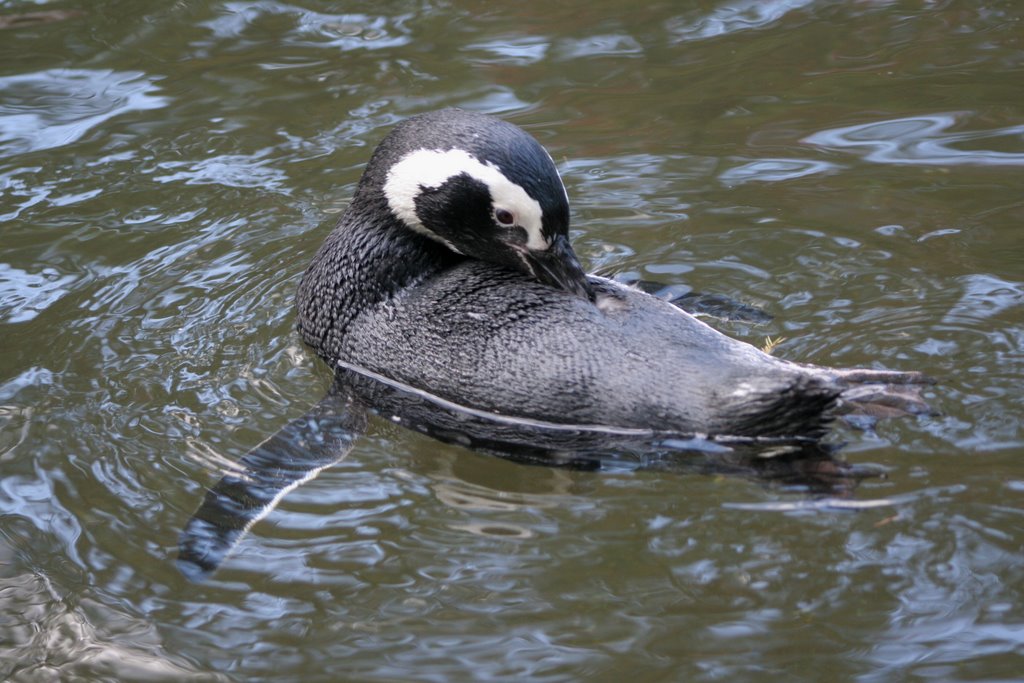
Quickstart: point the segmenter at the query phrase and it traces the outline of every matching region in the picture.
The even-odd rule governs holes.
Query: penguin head
[[[551,157],[536,140],[516,126],[491,116],[454,109],[444,109],[411,118],[397,125],[376,149],[362,182],[380,189],[393,216],[406,228],[444,244],[456,253],[516,269],[544,283],[593,300],[595,295],[568,240],[569,208],[565,189]]]

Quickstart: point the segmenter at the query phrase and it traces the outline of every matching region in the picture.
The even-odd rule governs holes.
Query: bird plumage
[[[848,385],[838,370],[784,361],[722,334],[668,303],[610,280],[584,275],[568,245],[568,199],[553,162],[540,145],[518,127],[488,116],[451,109],[414,117],[400,124],[377,148],[359,184],[352,203],[307,270],[298,292],[299,329],[306,343],[335,368],[364,370],[475,410],[567,424],[609,426],[715,436],[816,438],[822,434]],[[915,381],[915,374],[890,375],[886,381]],[[518,220],[511,229],[503,221],[507,208]],[[441,165],[427,170],[424,160]]]

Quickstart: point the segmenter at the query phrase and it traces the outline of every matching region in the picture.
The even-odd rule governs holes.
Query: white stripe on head
[[[438,188],[451,178],[464,174],[484,184],[490,192],[493,209],[501,208],[513,212],[518,226],[526,231],[528,249],[543,250],[551,245],[542,232],[542,208],[520,185],[511,181],[494,164],[481,162],[465,150],[454,149],[445,151],[420,149],[406,155],[390,169],[383,189],[391,210],[412,229],[440,241],[457,251],[453,245],[424,226],[416,212],[415,198],[425,189]]]

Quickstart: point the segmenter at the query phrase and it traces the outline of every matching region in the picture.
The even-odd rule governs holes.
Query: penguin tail
[[[836,412],[855,425],[867,420],[867,427],[879,419],[912,415],[933,415],[937,414],[921,394],[925,389],[936,384],[936,380],[921,373],[862,369],[828,369],[841,391]]]

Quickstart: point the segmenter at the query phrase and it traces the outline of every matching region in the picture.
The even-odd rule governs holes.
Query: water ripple
[[[224,5],[222,12],[217,18],[201,23],[220,39],[238,39],[258,21],[266,16],[284,15],[294,18],[295,25],[286,39],[289,44],[320,48],[335,47],[343,50],[392,48],[406,44],[411,40],[403,30],[396,29],[401,17],[372,16],[364,14],[330,14],[317,12],[287,3],[266,0],[262,2],[229,2]]]
[[[543,38],[535,36],[525,36],[509,35],[500,38],[473,43],[466,46],[467,51],[479,51],[490,53],[491,57],[488,61],[494,61],[512,65],[524,66],[538,62],[545,58],[550,48],[550,42]]]
[[[804,138],[803,142],[827,149],[863,154],[866,160],[881,164],[1024,166],[1024,152],[1010,152],[980,149],[960,149],[955,145],[999,138],[1008,138],[1019,143],[1024,142],[1024,124],[988,130],[947,133],[963,116],[952,113],[916,116],[878,121],[820,131]]]
[[[707,39],[748,30],[765,28],[777,22],[790,12],[813,4],[815,0],[733,0],[722,4],[704,15],[692,20],[679,18],[669,22],[669,30],[681,41]]]
[[[146,619],[129,616],[92,599],[80,599],[61,593],[43,573],[24,573],[4,580],[3,595],[4,614],[0,621],[6,637],[0,649],[4,662],[0,667],[0,672],[17,673],[10,680],[26,681],[63,680],[222,681],[230,680],[224,675],[198,672],[185,658],[168,654],[163,648],[158,629]],[[7,669],[7,665],[16,663],[14,670]]]
[[[111,119],[128,112],[161,108],[168,104],[167,98],[156,94],[155,78],[138,71],[127,71],[76,69],[52,69],[44,71],[0,77],[0,157],[66,146],[79,140],[91,130]]]
[[[828,162],[806,159],[780,159],[758,159],[727,170],[719,175],[719,179],[728,186],[752,181],[771,182],[785,181],[812,175],[834,173],[842,168],[838,165]]]
[[[15,56],[0,75],[0,642],[1,680],[300,680],[617,680],[625,670],[642,679],[709,680],[766,678],[879,680],[1017,677],[1023,638],[1021,411],[1024,286],[1014,251],[1020,201],[1012,176],[1024,154],[1014,88],[1023,64],[1012,13],[983,2],[926,3],[717,0],[691,4],[589,5],[587,12],[540,3],[485,10],[463,3],[372,5],[273,0],[157,3],[142,13],[97,0],[80,21],[4,31],[0,44]],[[929,397],[942,415],[882,423],[870,434],[837,429],[852,462],[877,461],[891,476],[866,481],[850,500],[811,502],[745,480],[617,472],[604,475],[522,466],[443,445],[376,419],[351,456],[285,499],[213,582],[189,586],[173,566],[177,534],[211,483],[239,456],[322,396],[331,374],[304,350],[293,329],[295,281],[346,202],[375,141],[400,117],[446,104],[509,113],[549,145],[570,188],[578,250],[590,266],[748,302],[776,315],[770,324],[722,326],[753,343],[786,336],[776,354],[795,361],[925,370],[942,380]]]
[[[1014,308],[1024,307],[1024,283],[1007,281],[993,275],[979,273],[962,277],[964,292],[959,300],[942,319],[943,324],[961,324],[969,329],[978,326],[978,323]]]
[[[158,163],[157,168],[173,172],[163,175],[154,175],[153,180],[157,182],[169,182],[182,181],[188,184],[217,184],[231,187],[250,188],[258,188],[287,193],[286,185],[287,175],[282,171],[270,166],[271,161],[265,158],[272,150],[264,149],[250,155],[226,154],[193,161],[168,161]]]
[[[0,263],[0,322],[4,321],[13,323],[31,321],[41,312],[60,299],[70,291],[70,286],[78,277],[71,275],[62,275],[53,268],[44,267],[35,273],[24,270],[5,263]]]
[[[609,34],[607,35],[594,35],[581,39],[566,39],[556,44],[555,51],[559,59],[566,59],[589,58],[612,55],[624,57],[643,55],[643,46],[632,37],[627,35]]]

